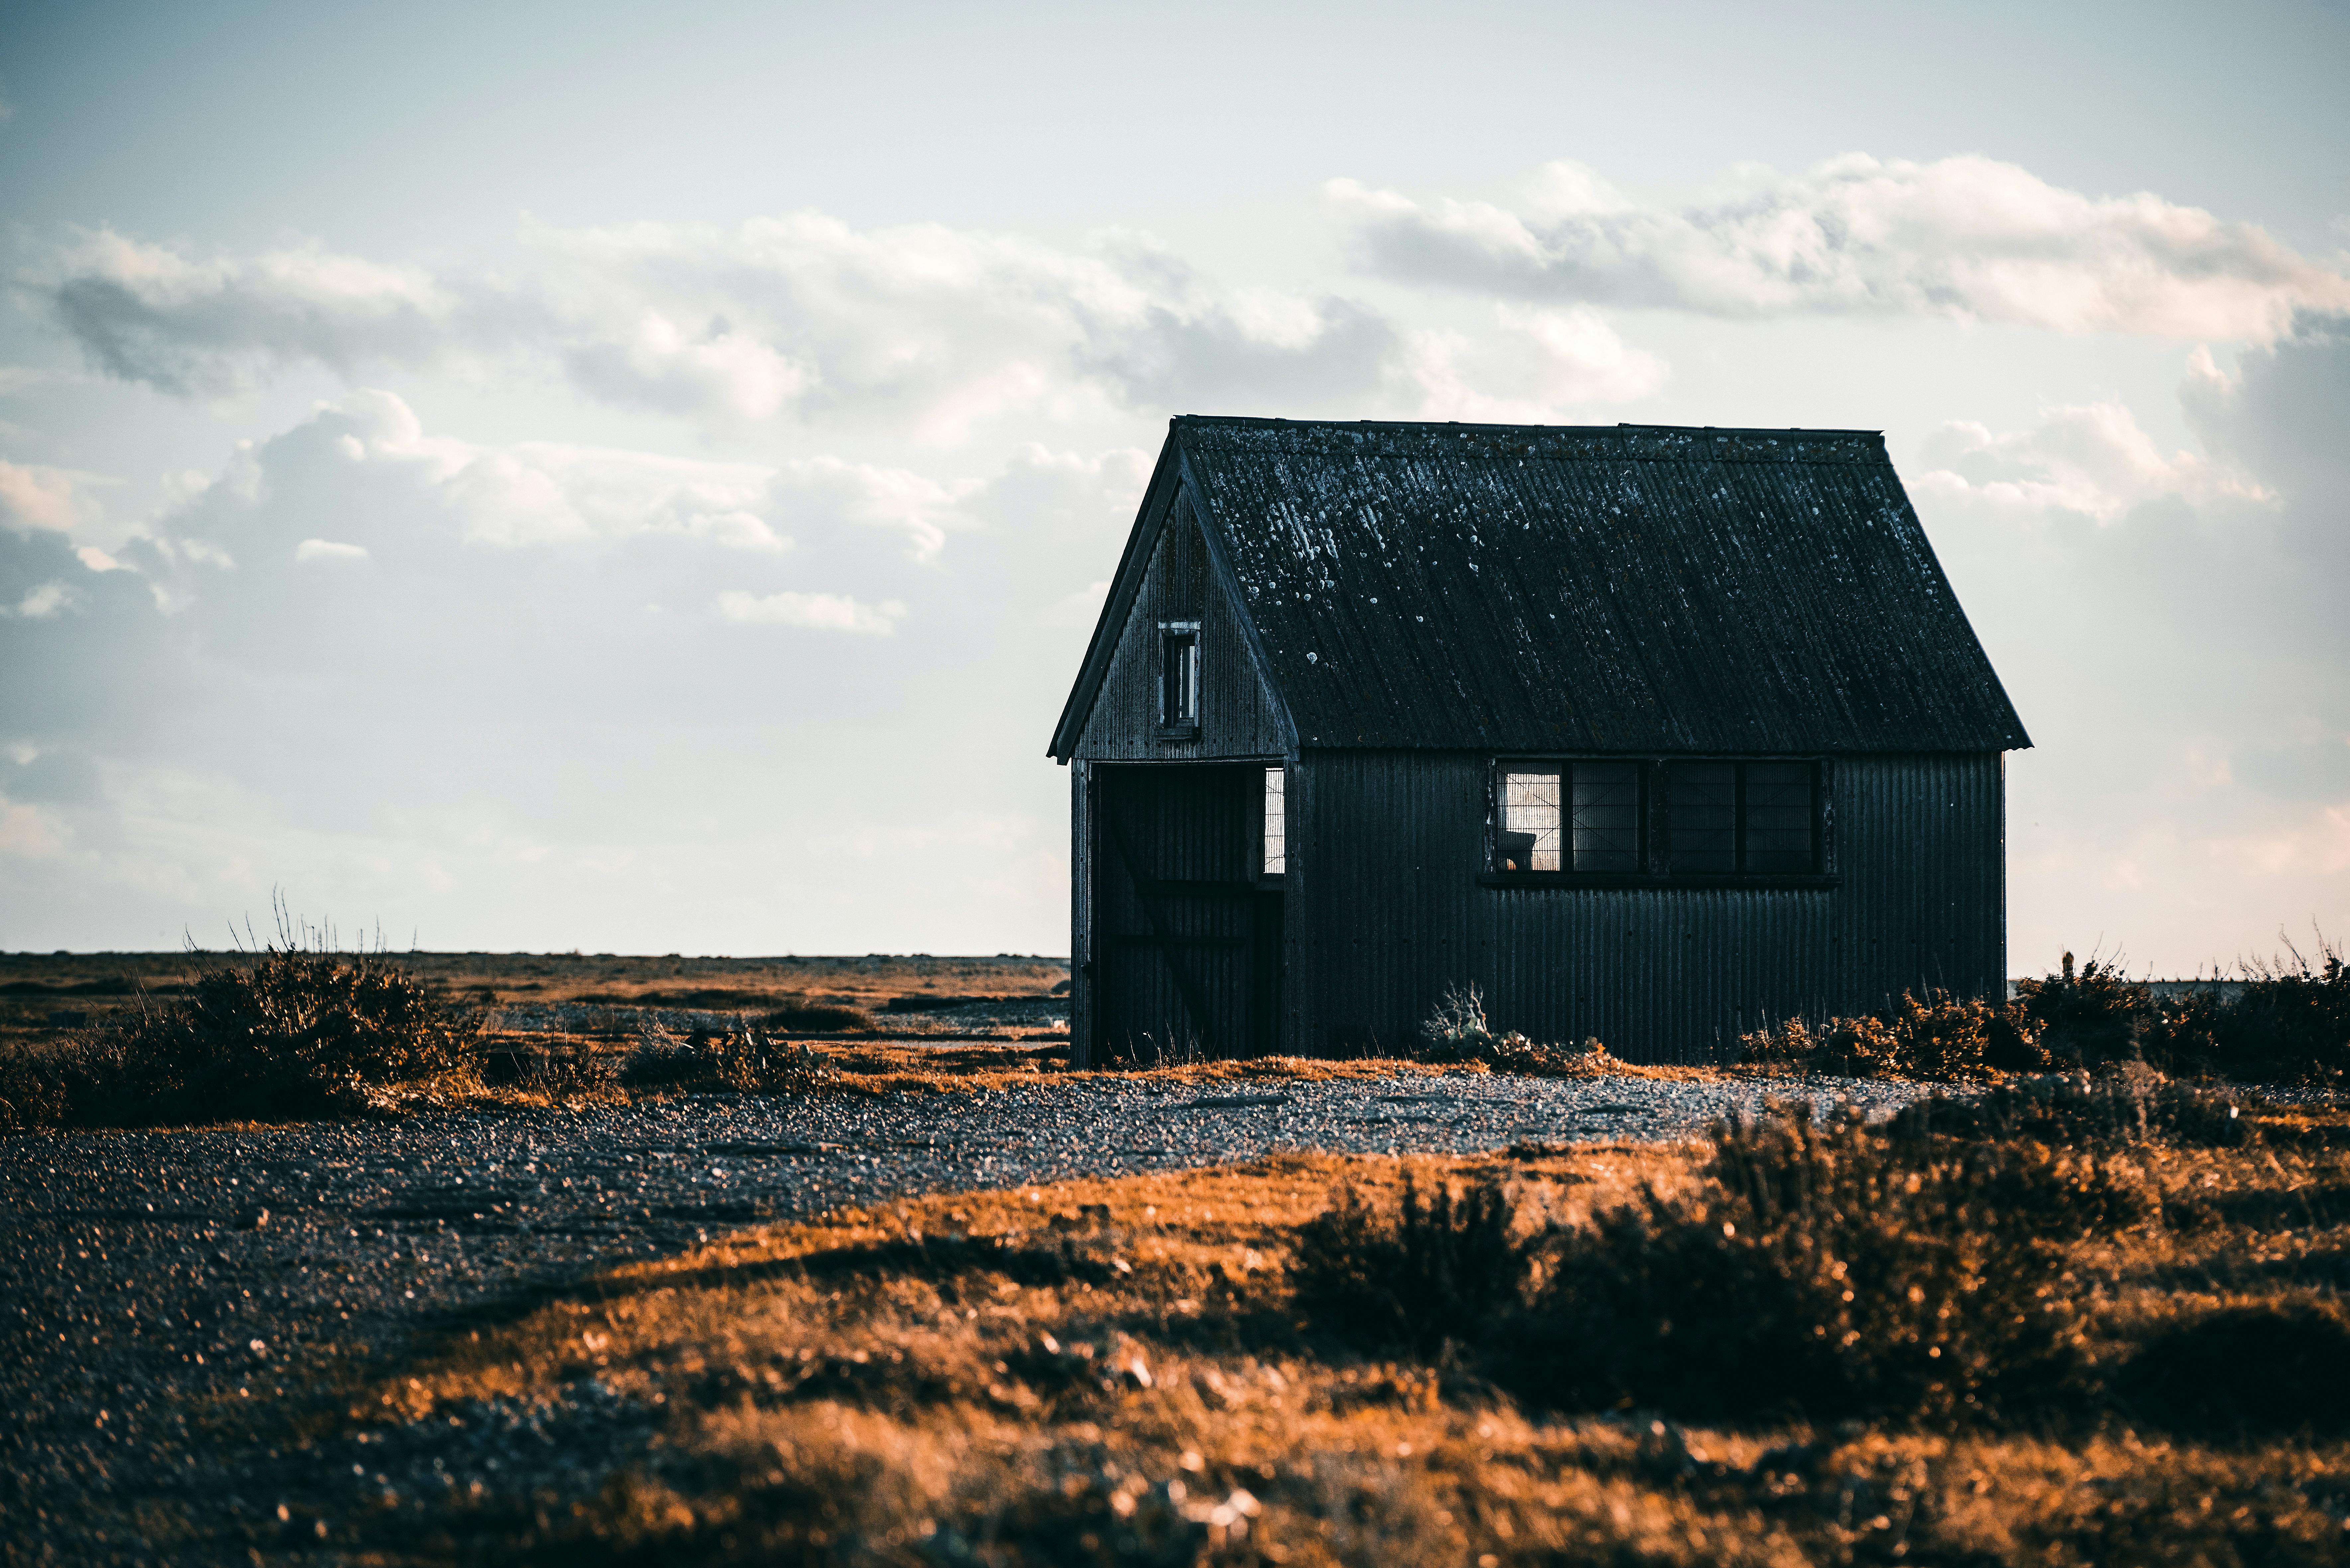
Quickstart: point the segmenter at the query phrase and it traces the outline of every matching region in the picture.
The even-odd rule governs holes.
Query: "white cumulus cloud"
[[[1669,368],[1660,357],[1628,346],[1597,311],[1583,306],[1565,309],[1505,304],[1493,306],[1492,328],[1482,335],[1438,328],[1413,332],[1395,368],[1405,404],[1420,418],[1499,422],[1550,422],[1575,405],[1631,400],[1656,392],[1668,379]]]
[[[307,537],[296,545],[294,556],[297,563],[364,563],[369,560],[369,551],[362,545]]]
[[[934,223],[863,230],[821,213],[799,212],[724,226],[648,222],[589,228],[525,224],[521,267],[388,265],[310,245],[248,256],[205,257],[107,231],[80,236],[22,281],[103,371],[185,396],[219,392],[306,362],[356,376],[373,365],[412,367],[456,358],[521,358],[608,403],[715,422],[874,416],[928,439],[954,440],[977,421],[1014,410],[1051,410],[1069,400],[1207,406],[1242,393],[1326,400],[1375,390],[1398,332],[1366,308],[1326,295],[1234,290],[1204,277],[1162,249],[1123,235],[1081,250]]]
[[[22,465],[0,460],[0,524],[68,533],[97,519],[99,508],[86,489],[94,476],[68,470],[36,465]]]
[[[1976,421],[1950,421],[1929,438],[1916,487],[1928,494],[2024,511],[2070,511],[2109,524],[2147,502],[2175,496],[2195,503],[2223,499],[2266,501],[2271,493],[2248,476],[2189,451],[2164,452],[2124,404],[2103,401],[2050,410],[2029,430],[1997,432]]]
[[[903,604],[895,600],[870,607],[849,596],[832,593],[785,591],[760,597],[737,590],[720,593],[715,603],[721,618],[737,623],[774,625],[875,635],[890,635],[906,611]]]
[[[2260,228],[2144,193],[2097,198],[2058,187],[2013,164],[1970,155],[1921,163],[1851,154],[1790,176],[1760,165],[1739,166],[1711,190],[1680,203],[1635,200],[1579,164],[1553,164],[1510,202],[1423,200],[1346,180],[1326,189],[1376,271],[1396,279],[1520,297],[1672,308],[1742,318],[1813,312],[1951,317],[2018,324],[2069,333],[2114,332],[2168,337],[2269,341],[2288,330],[2298,312],[2350,310],[2350,276],[2298,254]]]

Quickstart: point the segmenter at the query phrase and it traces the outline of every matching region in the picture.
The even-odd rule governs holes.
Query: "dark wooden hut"
[[[2004,990],[2003,753],[2030,742],[1936,559],[1875,431],[1316,422],[1180,417],[1172,425],[1050,752],[1073,771],[1073,1054],[1078,1063],[1188,1045],[1212,1054],[1352,1053],[1405,1047],[1450,986],[1478,985],[1493,1025],[1551,1042],[1596,1037],[1633,1060],[1707,1060],[1771,1018],[1857,1013],[1919,986],[1995,998]]]

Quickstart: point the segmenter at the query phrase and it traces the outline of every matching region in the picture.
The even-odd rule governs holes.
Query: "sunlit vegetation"
[[[2018,982],[2016,999],[2001,1004],[1933,990],[1903,995],[1878,1015],[1814,1021],[1789,1018],[1742,1037],[1742,1062],[1780,1069],[1952,1081],[2142,1062],[2168,1074],[2248,1082],[2334,1080],[2350,1069],[2350,971],[2339,946],[2319,935],[2314,958],[2289,945],[2280,959],[2244,961],[2230,977],[2167,994],[2095,958],[2077,967],[2068,951],[2059,972]]]
[[[352,1392],[325,1445],[364,1435],[400,1451],[447,1456],[429,1494],[377,1496],[351,1525],[394,1559],[885,1563],[2337,1563],[2350,1514],[2350,1336],[2334,1300],[2350,1241],[2350,1158],[2342,1117],[2237,1100],[2212,1110],[2147,1073],[1977,1115],[1939,1103],[1887,1126],[1780,1112],[1680,1149],[1600,1146],[1439,1161],[1287,1157],[1225,1169],[922,1199],[742,1234],[681,1258],[619,1270],[520,1319],[460,1328],[423,1357]],[[581,1484],[503,1481],[464,1434],[523,1412],[549,1443],[597,1455]]]

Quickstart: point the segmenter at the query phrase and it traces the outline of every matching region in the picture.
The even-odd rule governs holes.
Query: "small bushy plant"
[[[2339,947],[2320,933],[2314,960],[2287,941],[2282,960],[2245,960],[2238,965],[2235,995],[2228,999],[2214,988],[2159,1001],[2141,1031],[2145,1058],[2168,1071],[2256,1080],[2336,1079],[2350,1069],[2350,970]]]
[[[1907,991],[1885,1015],[1831,1019],[1814,1027],[1800,1018],[1784,1020],[1741,1037],[1741,1063],[1801,1071],[1941,1080],[1977,1079],[1995,1071],[2036,1070],[2045,1064],[2033,1021],[2016,1006],[1999,1006],[1980,999],[1956,996],[1937,987],[1921,996]]]
[[[2093,956],[2076,971],[2074,953],[2065,951],[2057,974],[2018,981],[2018,1004],[2037,1034],[2039,1045],[2054,1065],[2091,1066],[2137,1058],[2139,1040],[2156,1013],[2153,1000],[2146,985],[2126,981],[2113,960],[2102,963]]]
[[[1977,1418],[2061,1383],[2074,1355],[2080,1330],[2056,1282],[2056,1257],[2042,1241],[2050,1209],[2081,1219],[2075,1194],[2095,1195],[2094,1218],[2108,1218],[2106,1187],[2046,1163],[1983,1155],[1921,1160],[1894,1147],[1854,1116],[1817,1122],[1799,1107],[1718,1128],[1707,1187],[1687,1196],[1648,1195],[1559,1239],[1550,1285],[1529,1318],[1528,1354],[1529,1392],[1565,1407],[1590,1407],[1630,1403],[1693,1415],[1796,1412],[1814,1419],[1856,1415],[1899,1420]]]
[[[2036,1146],[1888,1135],[1850,1113],[1819,1121],[1802,1105],[1717,1127],[1702,1185],[1686,1192],[1645,1194],[1574,1228],[1525,1227],[1496,1184],[1375,1210],[1349,1193],[1306,1228],[1292,1272],[1308,1321],[1370,1346],[1469,1341],[1485,1376],[1523,1399],[1560,1408],[1654,1407],[1690,1417],[1754,1415],[1968,1422],[2050,1397],[2066,1385],[2083,1340],[2054,1243],[2146,1221],[2159,1207],[2154,1182],[2126,1158]]]
[[[811,1047],[760,1036],[750,1029],[682,1038],[657,1028],[648,1032],[619,1072],[620,1082],[629,1087],[740,1093],[803,1091],[831,1076],[831,1069]]]
[[[1903,1143],[1931,1137],[2023,1141],[2052,1147],[2111,1149],[2156,1142],[2199,1147],[2233,1147],[2251,1141],[2254,1134],[2241,1096],[2171,1080],[2141,1064],[2104,1074],[2048,1075],[2021,1079],[1962,1098],[1937,1095],[1904,1108],[1888,1124],[1888,1136]]]
[[[478,1069],[478,1019],[451,1006],[414,975],[383,955],[303,949],[287,942],[199,973],[185,1001],[168,1006],[141,1004],[49,1046],[0,1063],[0,1106],[15,1126],[114,1125],[330,1114],[365,1109],[378,1091],[452,1075],[473,1075]]]
[[[1468,1338],[1521,1303],[1520,1293],[1533,1263],[1529,1248],[1513,1238],[1513,1209],[1503,1188],[1487,1181],[1458,1191],[1440,1182],[1426,1196],[1408,1172],[1399,1208],[1392,1213],[1367,1205],[1353,1187],[1343,1189],[1333,1206],[1302,1228],[1290,1269],[1298,1303],[1315,1320],[1366,1345],[1407,1345],[1431,1351],[1447,1338]]]
[[[1607,1071],[1611,1064],[1606,1046],[1596,1037],[1586,1037],[1579,1051],[1540,1044],[1513,1030],[1495,1035],[1489,1026],[1478,988],[1473,985],[1449,988],[1421,1028],[1419,1059],[1438,1064],[1480,1064],[1495,1071],[1537,1076],[1586,1076]]]

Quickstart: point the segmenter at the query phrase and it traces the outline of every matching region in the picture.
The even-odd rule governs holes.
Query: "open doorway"
[[[1281,797],[1263,763],[1097,765],[1093,821],[1097,1047],[1103,1059],[1153,1060],[1267,1054],[1280,1050],[1283,945]]]

